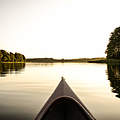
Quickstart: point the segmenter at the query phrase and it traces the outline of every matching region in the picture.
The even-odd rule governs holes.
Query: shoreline
[[[25,62],[0,62],[0,64],[18,64],[22,63],[20,64],[31,63],[102,63],[115,64],[113,63],[117,64],[120,64],[120,59],[113,59],[99,58],[85,58],[71,59],[61,59],[47,58],[29,58],[25,60],[27,61]]]
[[[85,58],[71,59],[61,59],[47,58],[30,58],[26,59],[27,64],[28,63],[32,62],[33,63],[37,62],[38,63],[74,63],[72,62],[77,63],[106,63],[106,58]]]

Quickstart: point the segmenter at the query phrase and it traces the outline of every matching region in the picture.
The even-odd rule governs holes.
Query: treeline
[[[4,50],[0,50],[0,62],[25,62],[25,60],[26,60],[24,55],[16,52],[15,54],[11,52],[8,52]]]
[[[80,58],[82,59],[61,59],[47,58],[30,58],[25,60],[27,61],[25,62],[37,62],[46,63],[50,63],[63,62],[61,63],[68,62],[87,62],[87,59],[83,58],[84,59]]]
[[[97,63],[106,63],[106,58],[85,58],[71,59],[61,59],[47,58],[30,58],[25,60],[27,61],[25,62],[37,62],[46,63],[50,63],[63,62],[61,63],[72,62],[77,63],[81,62],[90,63],[90,62]]]
[[[51,58],[29,58],[25,60],[27,61],[25,62],[35,62],[48,63],[52,63],[56,61],[55,59]]]

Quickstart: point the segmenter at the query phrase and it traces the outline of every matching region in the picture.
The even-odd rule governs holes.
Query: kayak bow
[[[36,117],[35,120],[96,120],[93,116],[80,100],[71,89],[65,81],[63,77],[62,78],[62,79],[57,87],[51,96]]]

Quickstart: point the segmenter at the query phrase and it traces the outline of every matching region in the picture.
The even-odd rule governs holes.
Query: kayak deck
[[[88,115],[87,117],[82,108],[80,107],[79,106],[76,102],[73,102],[73,100],[68,98],[62,97],[64,98],[61,98],[55,101],[50,107],[43,117],[42,120],[89,120],[89,119]]]
[[[62,79],[58,86],[46,103],[37,116],[35,120],[95,120],[95,119],[92,115],[79,99],[74,93],[65,81],[66,80]]]

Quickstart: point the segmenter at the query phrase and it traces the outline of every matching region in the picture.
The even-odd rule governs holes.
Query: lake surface
[[[91,63],[55,63],[51,64],[39,63],[27,63],[26,65],[22,64],[4,64],[0,65],[0,120],[33,120],[36,116],[44,104],[50,96],[59,83],[61,79],[61,76],[65,76],[64,77],[71,88],[90,111],[97,120],[120,120],[120,65],[93,64]]]

